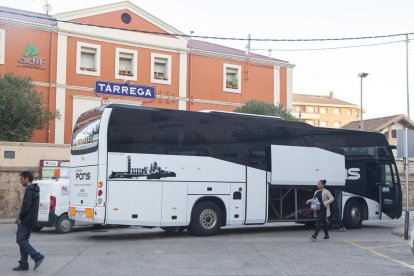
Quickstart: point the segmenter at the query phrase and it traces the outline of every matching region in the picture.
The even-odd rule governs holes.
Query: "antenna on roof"
[[[43,5],[43,9],[46,14],[46,15],[50,15],[49,14],[52,9],[52,7],[48,0],[42,0],[46,3]]]

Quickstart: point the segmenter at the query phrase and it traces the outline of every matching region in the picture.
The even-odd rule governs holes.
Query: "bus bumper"
[[[70,218],[74,220],[75,221],[84,222],[92,224],[102,224],[104,223],[105,213],[105,207],[74,206],[70,206],[70,210],[69,214]]]

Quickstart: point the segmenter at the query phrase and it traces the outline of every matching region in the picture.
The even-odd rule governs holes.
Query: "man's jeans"
[[[18,226],[16,234],[16,241],[20,248],[21,259],[19,261],[21,267],[28,267],[28,254],[35,261],[42,257],[42,255],[38,252],[30,245],[29,240],[32,231],[31,227],[20,224],[18,224]]]

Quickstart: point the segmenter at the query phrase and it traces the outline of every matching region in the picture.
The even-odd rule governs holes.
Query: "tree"
[[[34,129],[41,129],[45,127],[49,121],[58,116],[51,113],[50,110],[43,105],[41,94],[39,94],[34,88],[31,79],[27,77],[19,77],[12,74],[6,74],[0,77],[0,141],[14,141],[25,142],[30,140]]]
[[[286,120],[297,120],[294,116],[281,105],[274,106],[274,105],[265,102],[254,100],[250,100],[252,101],[248,101],[245,105],[234,110],[236,112],[254,114],[271,116],[280,117]]]

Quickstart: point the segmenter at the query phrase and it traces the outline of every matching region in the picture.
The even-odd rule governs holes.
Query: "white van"
[[[58,233],[69,233],[72,229],[74,225],[74,221],[70,219],[68,215],[70,195],[69,187],[70,188],[68,179],[52,179],[48,180],[36,180],[32,182],[35,183],[40,187],[40,199],[38,219],[37,225],[33,227],[33,231],[40,231],[44,227],[54,227]]]

